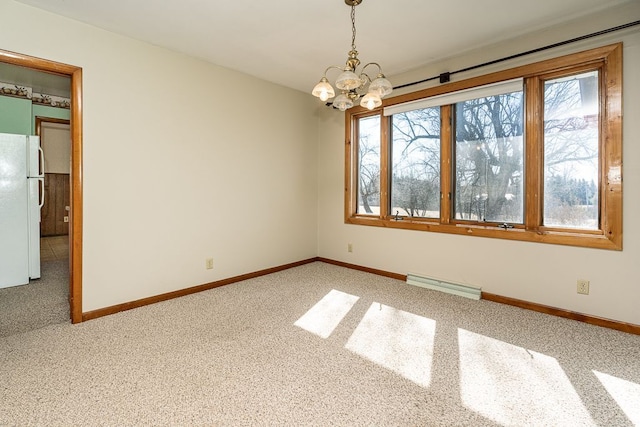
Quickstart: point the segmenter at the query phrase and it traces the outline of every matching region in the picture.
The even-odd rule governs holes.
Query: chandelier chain
[[[351,12],[352,32],[352,50],[356,50],[355,41],[356,35],[355,16],[355,5],[357,4],[353,3],[351,7]]]

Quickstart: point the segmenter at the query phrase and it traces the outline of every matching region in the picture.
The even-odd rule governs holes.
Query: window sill
[[[622,244],[609,239],[602,231],[589,232],[580,230],[575,231],[548,229],[529,230],[519,226],[507,229],[498,228],[494,225],[464,224],[459,223],[443,224],[433,220],[423,219],[418,220],[409,218],[397,219],[383,219],[378,217],[361,215],[345,218],[345,224],[372,226],[411,230],[483,237],[530,242],[544,243],[600,249],[615,250],[622,250]]]

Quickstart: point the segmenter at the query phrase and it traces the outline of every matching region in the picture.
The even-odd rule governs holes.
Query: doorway
[[[57,75],[67,76],[71,79],[70,132],[71,137],[70,158],[70,171],[69,178],[70,182],[68,226],[69,240],[69,295],[70,317],[72,323],[82,322],[82,226],[83,222],[82,193],[83,188],[82,183],[82,68],[8,51],[0,50],[0,62],[15,65],[29,69]]]
[[[69,235],[70,189],[70,150],[71,146],[70,121],[68,120],[36,116],[35,121],[35,132],[39,137],[44,156],[44,173],[45,177],[44,184],[44,198],[45,202],[41,210],[40,236],[44,238]]]

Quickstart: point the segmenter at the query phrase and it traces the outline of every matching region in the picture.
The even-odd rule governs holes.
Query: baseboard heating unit
[[[481,297],[481,288],[470,285],[462,284],[424,276],[408,273],[406,283],[412,285],[438,291],[465,297],[470,299],[479,300]]]

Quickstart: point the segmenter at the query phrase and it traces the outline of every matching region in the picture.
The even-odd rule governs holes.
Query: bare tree
[[[440,115],[439,108],[426,108],[393,115],[393,131],[392,144],[393,158],[391,199],[392,197],[392,208],[398,208],[403,210],[402,214],[421,217],[430,216],[430,211],[439,214],[440,177]]]
[[[523,223],[524,219],[524,98],[522,90],[510,93],[468,100],[455,105],[455,201],[454,210],[456,218],[482,221]],[[575,168],[581,168],[586,164],[597,167],[598,148],[597,139],[597,98],[597,74],[590,72],[581,75],[547,82],[544,97],[545,109],[544,124],[545,180],[555,179],[555,188],[559,188],[558,177],[567,180],[575,179]],[[427,212],[439,209],[440,181],[440,109],[435,107],[394,114],[392,121],[392,146],[391,207],[402,209],[408,216],[426,216]],[[379,182],[379,169],[367,170],[367,182]],[[579,117],[574,111],[584,110],[586,104],[596,107]],[[374,187],[362,185],[361,190],[369,196]],[[553,199],[545,200],[545,212],[553,207]]]
[[[544,135],[545,171],[544,216],[546,225],[558,225],[570,227],[598,228],[598,193],[595,185],[598,175],[598,136],[599,132],[598,115],[598,81],[596,73],[587,73],[572,79],[561,79],[549,82],[545,86],[545,116]],[[592,186],[587,185],[587,181],[592,181]]]
[[[597,127],[597,108],[594,114],[587,110],[585,115],[579,116],[566,115],[566,111],[573,111],[583,109],[582,104],[594,104],[597,100],[597,87],[595,94],[588,83],[582,81],[597,82],[596,78],[561,81],[546,85],[544,98],[545,106],[545,122],[544,126],[545,138],[545,166],[550,174],[554,174],[560,170],[560,166],[569,162],[591,162],[597,158],[597,146],[594,147],[592,135],[594,127]]]
[[[374,203],[379,204],[380,161],[379,145],[371,142],[368,134],[362,134],[359,140],[358,161],[359,175],[358,186],[359,202],[361,202],[366,213],[374,213],[370,206]]]
[[[462,219],[472,219],[494,221],[522,222],[522,191],[520,187],[523,168],[523,100],[522,91],[508,94],[470,100],[456,105],[456,213]]]

